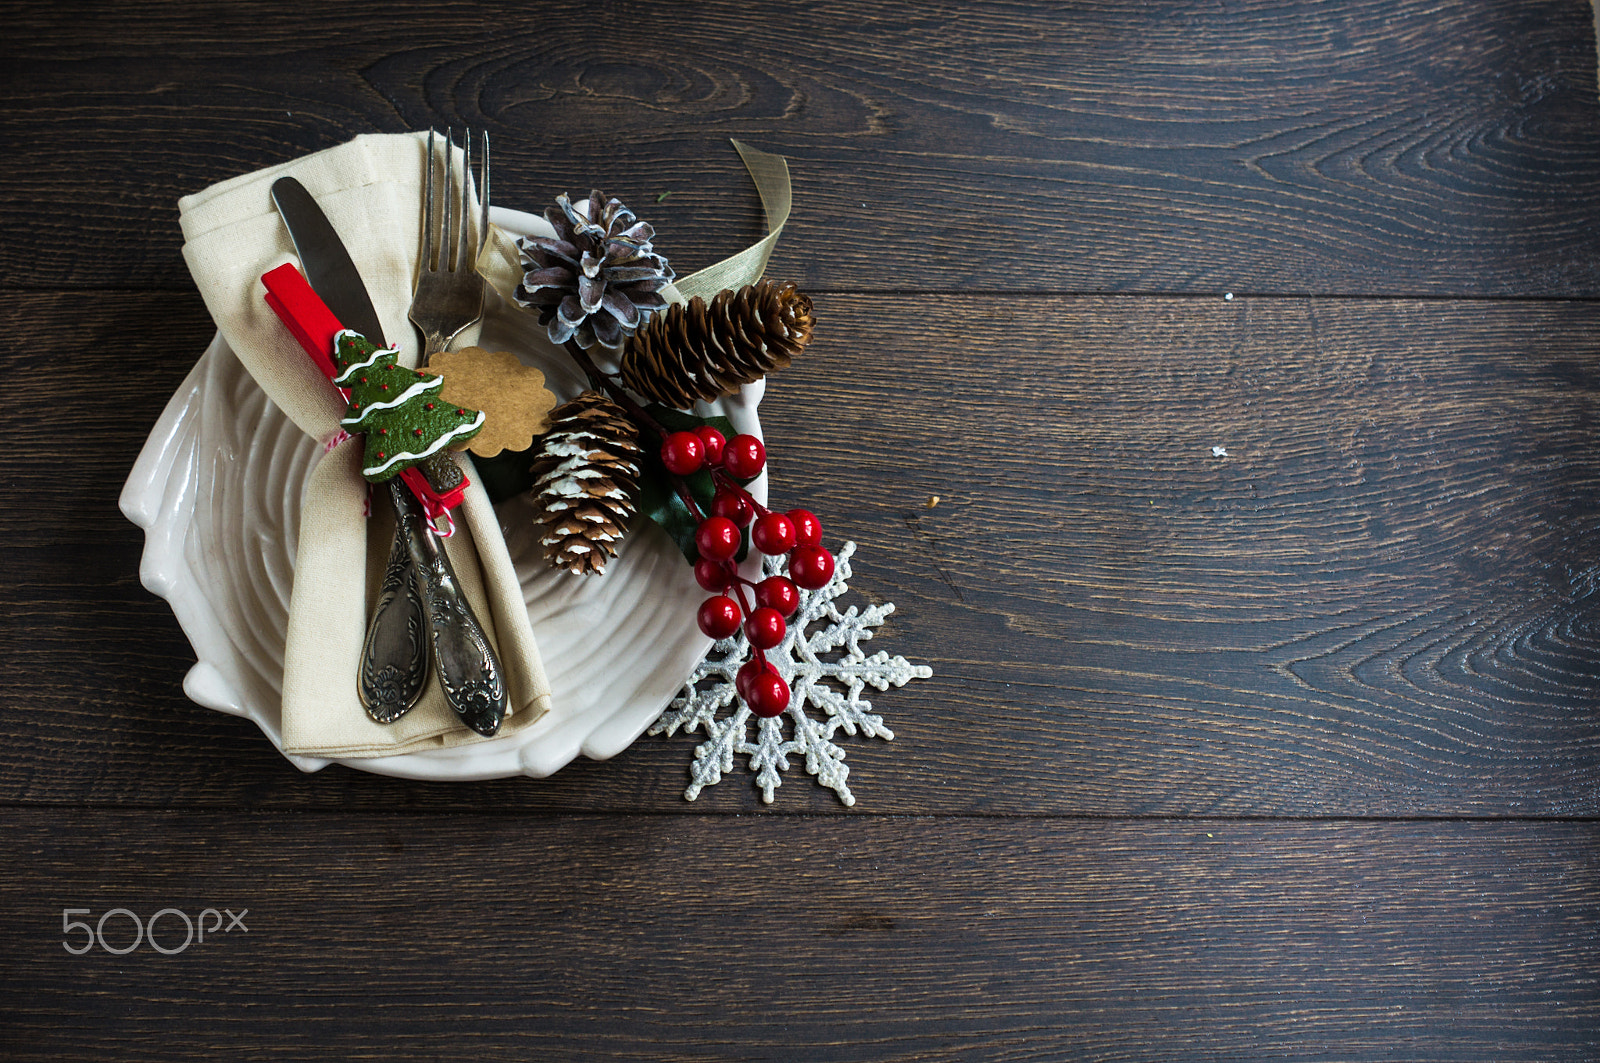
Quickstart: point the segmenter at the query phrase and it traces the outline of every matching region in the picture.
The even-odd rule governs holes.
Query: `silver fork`
[[[456,591],[457,581],[431,525],[411,514],[405,496],[393,491],[398,517],[383,585],[364,643],[360,690],[371,716],[387,723],[408,712],[421,695],[431,659],[447,701],[470,727],[482,734],[493,734],[505,710],[505,700],[499,665],[465,599]],[[461,189],[455,187],[453,139],[447,129],[441,187],[434,132],[430,129],[426,164],[423,223],[417,283],[409,316],[423,336],[423,364],[483,314],[484,286],[474,269],[477,254],[487,237],[489,165],[487,135],[483,136],[478,192],[481,212],[475,240],[471,238],[471,134],[467,132]],[[441,453],[421,462],[420,469],[439,492],[450,491],[463,476],[453,460]]]
[[[473,163],[473,143],[470,129],[464,133],[463,174],[458,190],[454,177],[453,133],[447,127],[441,188],[437,197],[439,208],[436,213],[436,185],[440,183],[434,148],[434,130],[429,131],[423,227],[417,284],[408,316],[424,338],[422,365],[426,365],[432,354],[445,350],[461,331],[481,318],[484,304],[484,282],[474,265],[487,237],[490,169],[488,135],[483,133],[477,191],[481,214],[473,234],[470,197]]]
[[[482,316],[485,283],[474,267],[488,232],[488,137],[483,134],[478,191],[481,213],[475,238],[471,235],[472,146],[470,129],[465,135],[463,169],[459,190],[453,177],[454,140],[447,128],[441,191],[434,149],[435,132],[429,129],[424,214],[417,283],[408,316],[424,338],[422,365]],[[496,734],[509,706],[503,670],[467,600],[460,594],[458,581],[431,524],[413,509],[408,493],[391,484],[398,516],[396,534],[404,539],[412,564],[412,576],[420,591],[430,637],[432,659],[446,701],[468,727],[485,736]],[[460,469],[442,452],[419,466],[436,489],[445,492],[461,482]]]

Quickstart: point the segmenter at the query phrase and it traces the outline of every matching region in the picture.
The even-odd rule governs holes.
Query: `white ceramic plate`
[[[302,491],[318,448],[271,403],[218,334],[169,402],[135,464],[119,501],[124,514],[147,532],[140,574],[143,585],[168,601],[198,658],[183,682],[186,695],[202,706],[252,719],[280,751],[283,657]],[[704,597],[684,559],[665,533],[646,523],[630,536],[603,578],[575,576],[546,567],[532,529],[528,504],[518,497],[497,507],[552,689],[553,709],[538,724],[519,734],[458,747],[377,758],[353,758],[337,761],[366,771],[415,779],[460,780],[550,775],[579,755],[604,760],[629,746],[661,712],[711,645],[694,624],[695,609]],[[545,372],[550,388],[564,401],[583,389],[583,380],[564,353],[549,344],[534,316],[507,306],[491,293],[480,344],[512,352]],[[761,434],[757,414],[761,382],[700,412],[722,412],[740,432]],[[549,231],[543,219],[495,207],[493,222],[511,232]],[[313,772],[333,761],[289,754],[300,769]],[[758,500],[765,501],[765,475],[749,487]]]

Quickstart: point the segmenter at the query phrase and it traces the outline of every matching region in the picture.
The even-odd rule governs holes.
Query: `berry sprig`
[[[817,516],[801,508],[779,513],[759,503],[739,482],[759,475],[767,463],[764,445],[755,436],[742,434],[726,439],[718,429],[708,425],[689,431],[670,432],[661,442],[660,460],[672,475],[683,478],[708,467],[717,486],[709,516],[695,508],[700,520],[694,539],[700,557],[693,567],[697,584],[714,594],[700,605],[696,618],[701,631],[712,639],[727,639],[742,627],[755,655],[736,674],[736,688],[757,717],[776,717],[789,705],[791,689],[766,659],[765,651],[780,645],[787,633],[787,621],[800,607],[800,588],[820,589],[833,578],[834,557],[821,546],[822,528]],[[788,556],[790,577],[773,575],[757,582],[746,579],[734,564],[747,526],[752,546],[765,555]]]
[[[676,274],[653,246],[654,229],[621,204],[594,191],[580,207],[563,194],[545,214],[555,236],[526,238],[518,244],[525,276],[515,295],[518,304],[538,311],[552,342],[563,346],[596,390],[609,396],[648,441],[656,444],[672,490],[693,525],[692,543],[672,504],[665,505],[675,538],[687,555],[694,556],[696,581],[713,595],[697,610],[698,627],[712,639],[727,638],[743,628],[755,655],[738,673],[736,688],[758,717],[776,717],[789,705],[791,691],[764,655],[786,638],[788,620],[799,609],[799,588],[820,589],[832,579],[835,560],[821,545],[821,525],[809,511],[774,512],[758,502],[741,484],[760,475],[766,464],[765,446],[754,435],[736,434],[730,439],[709,423],[690,430],[669,430],[631,395],[629,390],[675,410],[729,393],[787,364],[810,340],[813,325],[811,300],[792,286],[759,282],[716,297],[709,308],[697,297],[684,308],[669,308],[662,290]],[[736,562],[747,526],[752,546],[767,556],[788,556],[789,574],[752,582],[739,575]],[[587,350],[596,345],[619,352],[619,373],[602,372]],[[708,483],[702,473],[710,472],[710,507],[701,504]]]
[[[668,431],[632,398],[614,375],[603,372],[579,345],[570,341],[563,346],[593,384],[611,396],[643,432],[659,440],[659,456],[673,483],[675,492],[695,522],[695,578],[701,587],[715,593],[697,609],[699,630],[715,640],[730,637],[742,627],[755,655],[736,674],[736,689],[757,717],[778,717],[789,704],[792,691],[766,658],[765,651],[780,645],[787,633],[787,622],[799,607],[799,588],[821,589],[832,579],[835,566],[832,554],[821,546],[822,527],[815,514],[799,508],[781,514],[759,503],[742,485],[762,473],[768,460],[764,443],[755,435],[737,434],[730,439],[711,424],[690,430]],[[790,577],[774,576],[756,583],[741,576],[735,563],[747,525],[753,547],[770,556],[788,555]],[[708,514],[689,488],[686,477],[708,470],[716,487]]]

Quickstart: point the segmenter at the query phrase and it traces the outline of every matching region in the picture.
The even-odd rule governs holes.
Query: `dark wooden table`
[[[1600,1058],[1600,386],[1600,125],[1592,12],[1580,0],[1153,3],[792,4],[76,3],[7,3],[0,193],[7,567],[0,728],[0,1044],[7,1059],[1584,1060]],[[896,740],[847,739],[854,809],[795,769],[768,808],[742,773],[684,802],[694,737],[645,738],[609,763],[580,761],[550,779],[418,785],[336,767],[302,776],[249,723],[191,704],[180,685],[194,655],[166,605],[139,585],[140,536],[115,503],[145,434],[214,331],[180,256],[177,197],[370,131],[483,126],[495,137],[497,203],[529,210],[598,184],[648,215],[680,268],[708,264],[760,235],[760,208],[727,137],[791,157],[797,208],[770,269],[814,294],[823,324],[805,360],[773,381],[763,411],[782,498],[809,502],[838,538],[860,542],[855,591],[900,607],[873,645],[933,666],[935,678],[873,697]],[[62,910],[248,909],[247,928],[180,953],[67,954]]]

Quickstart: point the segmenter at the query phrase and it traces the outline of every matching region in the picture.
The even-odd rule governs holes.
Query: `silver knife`
[[[500,665],[458,584],[445,553],[429,522],[403,504],[404,488],[390,491],[397,511],[396,533],[362,654],[358,690],[369,715],[380,722],[393,722],[415,705],[425,687],[431,640],[433,660],[447,701],[466,725],[482,735],[494,734],[503,719],[508,703]],[[377,314],[364,284],[341,239],[309,192],[292,176],[274,181],[271,194],[293,240],[309,284],[339,320],[381,346],[384,342]]]
[[[310,286],[341,322],[380,347],[386,346],[377,313],[358,270],[339,236],[314,198],[296,178],[286,176],[275,181],[271,188],[271,195],[286,225]]]
[[[382,724],[402,718],[419,700],[427,682],[429,659],[425,605],[417,587],[411,554],[398,523],[363,648],[358,678],[359,698],[370,716]],[[361,277],[336,231],[309,192],[293,177],[283,177],[274,183],[270,192],[291,237],[309,283],[340,321],[380,346],[385,345],[379,320]]]

